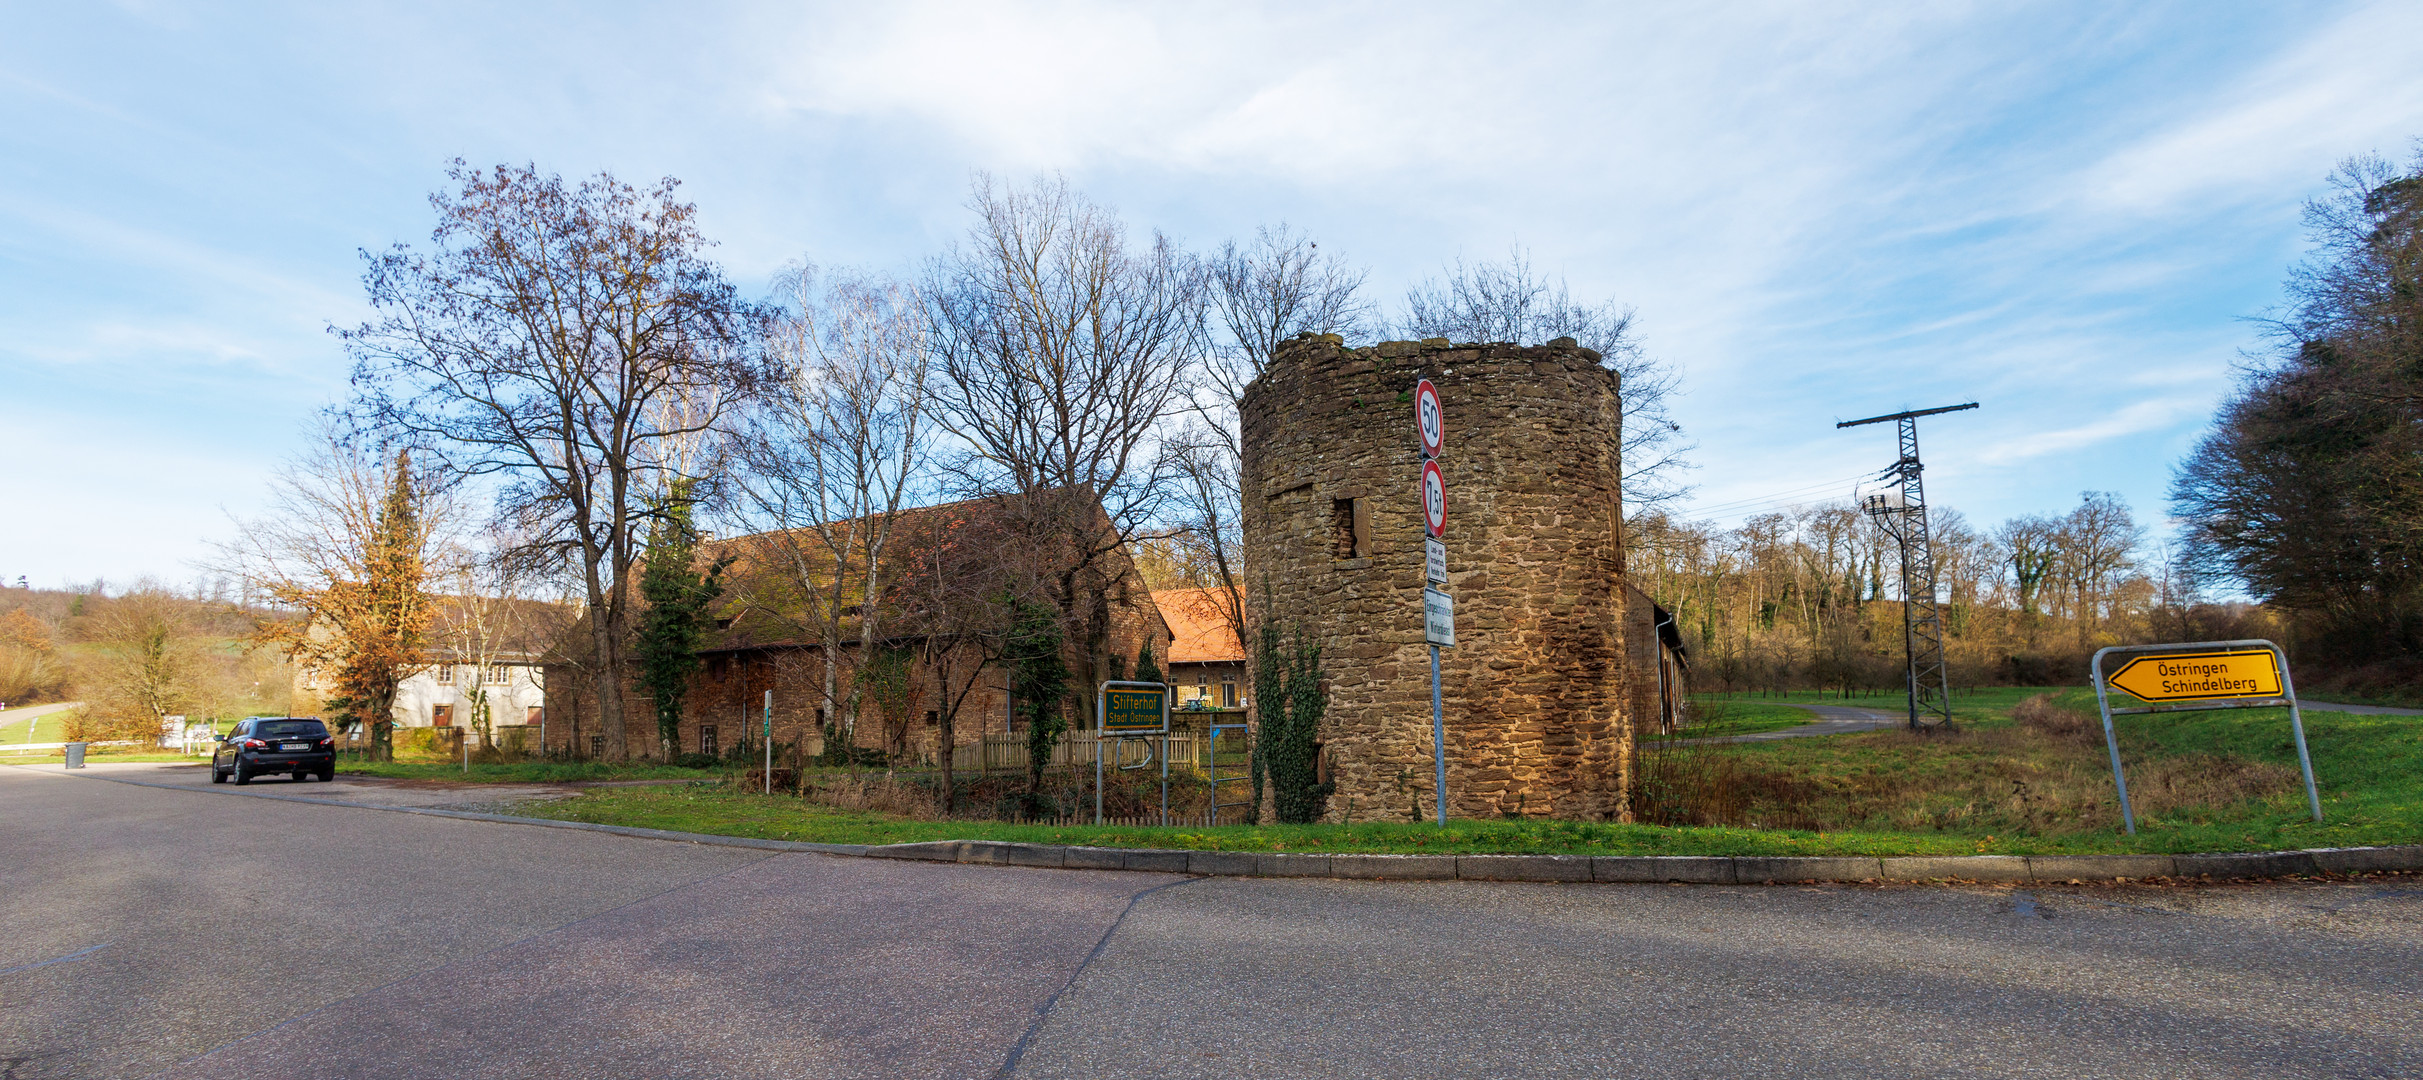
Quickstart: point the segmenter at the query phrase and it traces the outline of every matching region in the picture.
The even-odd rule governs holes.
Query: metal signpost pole
[[[765,746],[765,762],[764,773],[766,794],[771,795],[772,755],[772,735],[771,718],[772,690],[764,691],[762,733]]]
[[[2275,644],[2271,646],[2278,662],[2283,692],[2287,699],[2295,744],[2304,778],[2310,808],[2315,821],[2320,824],[2323,817],[2301,720],[2301,712],[2293,686],[2293,681],[2284,651]]]
[[[1170,744],[1169,721],[1169,705],[1173,693],[1167,684],[1163,684],[1164,690],[1162,697],[1162,736],[1161,815],[1160,824],[1164,827],[1169,826],[1169,754]]]
[[[1446,788],[1446,775],[1444,753],[1443,714],[1440,676],[1439,645],[1429,645],[1434,748],[1436,807],[1436,823],[1444,828],[1446,821],[1445,796]]]
[[[2104,656],[2114,649],[2107,646],[2095,654],[2091,663],[2091,679],[2095,686],[2119,801],[2123,815],[2125,832],[2129,835],[2135,834],[2133,813],[2122,768],[2105,680],[2101,671]]]
[[[1425,531],[1424,625],[1429,651],[1433,721],[1435,822],[1445,828],[1448,802],[1439,647],[1442,643],[1432,622],[1433,596],[1447,600],[1444,548],[1444,482],[1438,459],[1443,449],[1443,409],[1435,384],[1422,378],[1415,389],[1417,433],[1422,459],[1420,490]],[[1452,644],[1452,606],[1448,606],[1448,643]]]
[[[1104,825],[1104,812],[1103,789],[1104,781],[1103,742],[1106,737],[1107,701],[1108,682],[1104,682],[1098,689],[1096,738],[1094,755],[1096,759],[1096,826]]]

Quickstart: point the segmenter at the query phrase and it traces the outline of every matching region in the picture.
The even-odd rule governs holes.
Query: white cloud
[[[2210,103],[2185,102],[2184,119],[2135,145],[2123,148],[2081,177],[2081,190],[2101,209],[2122,212],[2162,212],[2194,200],[2258,198],[2310,184],[2329,164],[2354,153],[2377,151],[2401,158],[2407,141],[2423,133],[2423,6],[2391,1],[2354,10],[2300,41],[2290,42],[2279,56],[2238,80]]]
[[[2061,429],[1999,440],[1973,456],[1986,465],[2010,465],[2055,454],[2083,449],[2138,434],[2165,429],[2187,416],[2200,415],[2211,405],[2206,397],[2163,397],[2124,405],[2107,417]]]

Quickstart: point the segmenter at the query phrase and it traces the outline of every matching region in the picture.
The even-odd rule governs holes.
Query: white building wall
[[[417,673],[399,684],[394,707],[395,722],[402,727],[432,727],[437,705],[452,706],[452,726],[469,727],[472,713],[471,680],[477,676],[474,666],[450,665],[452,681],[441,682],[438,668]],[[503,680],[484,684],[493,722],[500,727],[528,723],[529,709],[545,707],[543,670],[535,664],[502,664]]]

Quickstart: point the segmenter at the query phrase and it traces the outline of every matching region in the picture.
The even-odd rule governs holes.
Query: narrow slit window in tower
[[[1342,560],[1367,557],[1369,553],[1369,534],[1368,511],[1362,498],[1340,498],[1333,500],[1332,522],[1333,558]]]

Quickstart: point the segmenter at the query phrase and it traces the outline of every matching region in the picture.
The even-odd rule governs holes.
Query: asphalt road
[[[0,776],[0,1077],[489,1077],[1744,1076],[2423,1077],[2423,879],[2172,888],[1707,887],[1248,880],[907,863],[765,852],[246,797],[222,786],[163,790],[21,767]],[[321,795],[344,785],[257,785],[245,793]]]
[[[1907,716],[1868,708],[1822,705],[1802,705],[1817,716],[1816,722],[1797,727],[1733,737],[1690,741],[1695,742],[1750,742],[1864,732],[1899,726],[1905,722]]]

